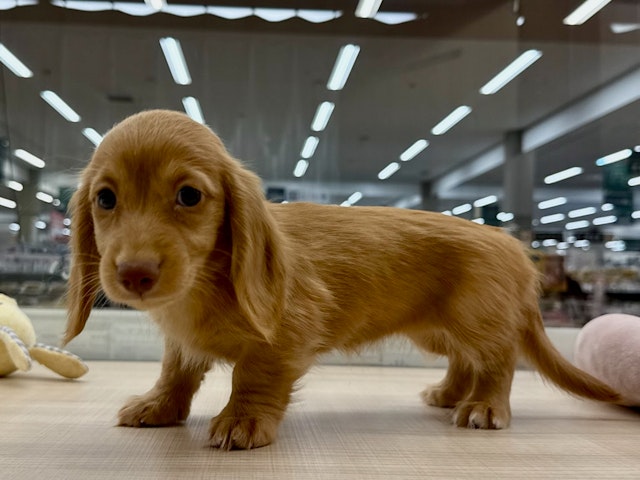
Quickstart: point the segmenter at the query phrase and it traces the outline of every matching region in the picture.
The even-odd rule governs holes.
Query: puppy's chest
[[[164,312],[161,316],[153,316],[165,335],[181,347],[188,355],[212,359],[222,359],[232,362],[236,361],[244,349],[245,339],[240,336],[228,331],[226,319],[222,320],[218,315],[185,315],[184,311],[181,315],[171,315]]]

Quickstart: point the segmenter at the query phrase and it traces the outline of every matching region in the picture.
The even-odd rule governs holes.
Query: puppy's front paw
[[[211,420],[210,429],[210,445],[215,448],[219,448],[224,450],[243,449],[249,449],[263,447],[273,442],[276,436],[278,424],[279,423],[268,418],[259,418],[255,416],[248,415],[236,416],[223,412]]]
[[[170,425],[176,424],[185,420],[189,412],[183,408],[173,404],[170,400],[163,396],[150,395],[149,393],[145,395],[134,397],[120,409],[118,416],[118,425],[122,426],[141,427],[148,427]]]
[[[463,427],[475,429],[502,429],[508,427],[511,415],[508,407],[492,404],[485,402],[472,402],[462,401],[455,408],[453,416],[453,422],[459,427]]]

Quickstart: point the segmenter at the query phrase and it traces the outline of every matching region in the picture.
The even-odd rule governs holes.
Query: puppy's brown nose
[[[118,280],[128,291],[142,294],[150,290],[156,284],[159,274],[159,264],[152,262],[123,262],[117,266],[117,276]]]

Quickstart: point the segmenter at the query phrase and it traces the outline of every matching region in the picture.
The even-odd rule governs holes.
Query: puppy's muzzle
[[[157,282],[160,272],[159,264],[154,262],[141,261],[139,262],[123,262],[117,265],[117,280],[127,291],[141,295],[151,290]]]

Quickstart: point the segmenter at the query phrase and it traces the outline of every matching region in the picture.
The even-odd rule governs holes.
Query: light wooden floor
[[[512,395],[513,422],[511,428],[503,431],[475,431],[455,428],[449,423],[448,411],[422,406],[417,394],[426,384],[440,380],[443,370],[366,367],[319,367],[306,377],[282,426],[278,442],[268,447],[251,451],[220,452],[206,447],[209,418],[222,408],[229,392],[229,371],[211,372],[194,402],[192,413],[185,426],[159,429],[133,429],[114,426],[116,412],[127,397],[147,390],[160,372],[158,363],[92,362],[89,375],[77,381],[63,381],[37,365],[31,372],[0,379],[0,479],[196,479],[200,478],[277,479],[379,479],[442,478],[446,479],[599,478],[640,478],[640,414],[636,411],[574,399],[543,384],[532,372],[517,372]]]

